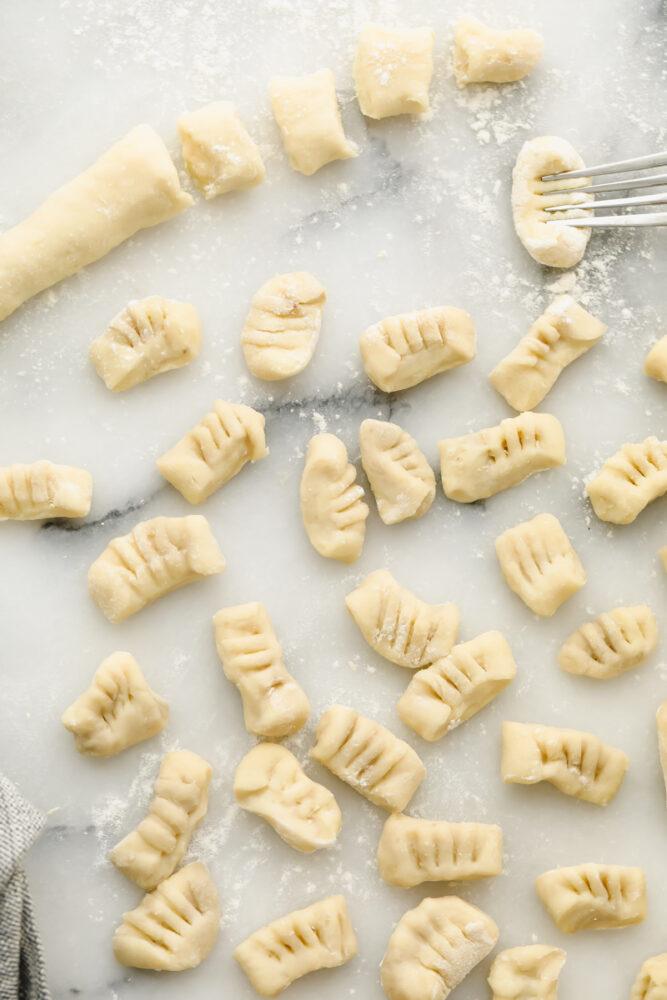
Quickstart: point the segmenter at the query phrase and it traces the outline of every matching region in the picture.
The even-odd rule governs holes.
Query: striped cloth
[[[45,974],[40,941],[35,927],[27,881],[22,865],[23,856],[39,835],[44,825],[44,818],[31,804],[24,800],[14,785],[0,773],[0,1000],[51,1000]]]

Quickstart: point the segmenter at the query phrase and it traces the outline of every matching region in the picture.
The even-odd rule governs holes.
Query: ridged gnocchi
[[[565,952],[561,949],[546,945],[534,944],[516,947],[499,952],[496,956],[491,967],[488,979],[493,995],[492,1000],[557,1000],[558,980],[566,958]]]
[[[641,923],[646,917],[646,879],[642,868],[589,863],[577,866],[557,868],[540,875],[535,883],[538,894],[555,924],[562,933],[569,934],[588,929],[600,930],[623,927]]]
[[[434,473],[413,437],[395,423],[370,419],[362,421],[359,433],[362,466],[368,479],[375,498],[380,518],[387,525],[399,523],[403,520],[422,517],[429,509],[435,497],[436,489]]]
[[[31,464],[17,464],[0,468],[0,520],[34,520],[59,517],[76,518],[84,517],[89,512],[92,494],[92,478],[87,471],[73,467],[57,465],[45,459]]]
[[[667,952],[648,959],[642,965],[632,989],[630,1000],[665,1000],[667,996]]]
[[[275,381],[291,377],[303,371],[312,359],[319,336],[326,297],[325,289],[316,278],[305,272],[293,272],[275,276],[265,283],[254,295],[241,337],[242,348],[247,366],[254,376],[267,381]]]
[[[303,523],[311,544],[320,555],[346,563],[354,562],[360,557],[363,546],[369,509],[363,500],[364,488],[356,482],[356,469],[348,460],[347,451],[342,441],[334,435],[325,433],[314,436],[309,443],[300,485],[300,500]]]
[[[607,460],[593,479],[587,484],[586,489],[597,517],[604,521],[619,524],[631,524],[647,505],[667,493],[667,442],[652,436],[640,444],[625,444],[621,450]]]
[[[648,607],[647,606],[620,607],[602,614],[595,621],[583,623],[561,646],[558,656],[559,667],[566,672],[598,679],[608,679],[635,668],[645,661],[655,649],[658,641],[658,626],[654,615]]]

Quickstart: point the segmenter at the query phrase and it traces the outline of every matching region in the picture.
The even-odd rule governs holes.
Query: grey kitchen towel
[[[29,890],[22,864],[23,856],[39,835],[44,825],[44,816],[22,797],[15,785],[0,773],[0,1000],[51,1000],[46,980],[40,941],[35,927]]]

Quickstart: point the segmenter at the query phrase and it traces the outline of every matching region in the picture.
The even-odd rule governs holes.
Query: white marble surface
[[[237,812],[231,790],[234,766],[253,742],[242,726],[238,694],[224,678],[214,649],[211,615],[224,604],[263,600],[283,641],[288,664],[312,698],[313,718],[289,744],[304,759],[320,712],[335,699],[358,707],[416,745],[429,771],[410,808],[422,817],[500,821],[505,832],[506,862],[502,878],[455,890],[488,910],[500,924],[502,947],[538,940],[567,947],[562,997],[626,998],[641,960],[665,949],[667,822],[652,718],[667,689],[665,643],[649,665],[605,685],[566,676],[555,667],[557,646],[581,621],[617,604],[647,602],[667,631],[667,581],[658,562],[666,503],[657,503],[629,527],[614,529],[595,520],[581,492],[585,478],[626,439],[665,434],[667,388],[642,376],[643,357],[665,326],[666,231],[594,235],[583,263],[569,275],[543,270],[529,259],[513,235],[508,204],[511,165],[524,138],[551,133],[568,137],[589,162],[665,149],[665,6],[658,0],[566,0],[544,5],[524,0],[471,1],[464,9],[499,25],[535,26],[546,38],[545,62],[524,84],[457,92],[448,69],[451,27],[464,6],[415,0],[407,11],[399,2],[196,0],[27,0],[4,8],[0,36],[0,225],[9,227],[138,121],[152,123],[177,157],[176,116],[211,99],[231,98],[266,154],[268,181],[256,191],[198,203],[180,218],[143,235],[10,317],[0,328],[0,464],[45,457],[89,468],[96,484],[92,512],[84,525],[0,525],[2,671],[0,765],[51,818],[28,863],[55,997],[250,999],[254,994],[230,956],[234,945],[263,923],[334,891],[345,891],[358,935],[360,956],[344,968],[303,980],[289,991],[294,1000],[382,997],[377,971],[391,928],[404,910],[443,885],[403,891],[382,884],[373,857],[384,816],[314,764],[307,769],[335,791],[345,815],[337,847],[308,858],[291,850],[257,819]],[[307,439],[321,428],[339,432],[357,459],[356,429],[364,416],[394,417],[415,435],[435,467],[438,439],[495,422],[510,414],[485,377],[559,290],[569,290],[610,325],[606,339],[564,375],[542,408],[559,415],[567,432],[568,464],[485,503],[463,508],[439,496],[425,519],[388,529],[372,510],[363,557],[349,569],[322,559],[309,547],[299,519],[298,485]],[[86,571],[108,541],[143,518],[191,510],[156,472],[154,460],[209,408],[216,396],[250,403],[265,411],[271,456],[243,473],[203,506],[229,562],[225,575],[177,592],[118,627],[107,623],[86,594]],[[215,774],[208,816],[193,840],[191,854],[208,862],[220,892],[225,920],[214,952],[199,969],[169,978],[117,967],[109,947],[113,928],[142,895],[106,862],[107,849],[143,815],[162,752],[188,747],[211,761]],[[494,704],[440,743],[426,746],[399,723],[394,706],[408,675],[370,652],[343,609],[343,596],[364,574],[383,565],[426,599],[458,602],[464,639],[494,627],[506,632],[519,666],[517,681]],[[501,720],[539,721],[591,730],[630,753],[631,769],[617,799],[605,810],[568,799],[549,787],[504,787],[498,774]],[[87,347],[128,299],[156,293],[194,301],[204,319],[204,347],[195,364],[121,395],[108,393],[87,360]],[[369,323],[393,312],[448,302],[469,309],[478,327],[476,361],[392,399],[374,391],[360,367],[356,338]],[[103,762],[79,757],[58,718],[104,657],[117,648],[133,651],[150,681],[173,707],[164,736]],[[270,275],[302,266],[323,280],[329,296],[320,346],[307,372],[287,383],[266,386],[247,376],[238,341],[251,294]],[[438,38],[432,116],[366,125],[353,99],[351,64],[357,29],[370,18],[390,23],[433,24]],[[649,918],[639,928],[563,939],[536,900],[532,879],[546,868],[589,860],[645,865],[649,886]],[[347,131],[361,146],[361,155],[306,179],[289,171],[270,113],[266,87],[273,72],[310,72],[325,64],[335,71]],[[560,516],[588,571],[588,585],[550,621],[534,618],[501,581],[492,545],[499,531],[544,509]],[[488,960],[455,993],[460,1000],[484,998]]]

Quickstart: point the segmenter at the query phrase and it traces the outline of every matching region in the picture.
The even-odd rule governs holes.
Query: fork
[[[577,179],[609,174],[667,166],[667,150],[660,153],[588,167],[578,170],[546,175],[540,179],[545,182]],[[611,214],[600,217],[555,219],[549,220],[549,224],[555,223],[577,227],[594,228],[667,226],[667,212],[647,212],[638,214]],[[637,177],[549,191],[549,196],[571,194],[596,194],[667,185],[667,173],[644,177]],[[628,197],[585,201],[585,209],[593,210],[667,204],[667,191],[659,193]],[[566,211],[583,205],[575,206],[571,203],[551,206],[542,209],[548,213]]]

